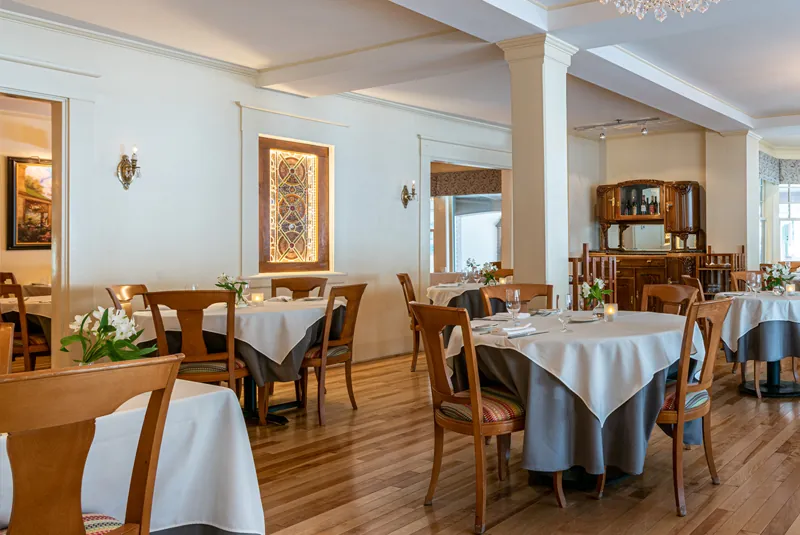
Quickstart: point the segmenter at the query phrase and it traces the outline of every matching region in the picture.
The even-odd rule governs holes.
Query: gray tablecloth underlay
[[[769,321],[761,323],[738,339],[738,351],[732,351],[727,345],[723,343],[727,361],[741,363],[756,360],[764,362],[775,362],[791,356],[800,357],[800,324],[788,321]]]
[[[480,290],[469,290],[455,297],[449,301],[447,306],[453,308],[465,308],[468,312],[470,319],[480,318],[485,317],[485,314],[482,297]],[[493,314],[506,311],[505,302],[494,299],[492,301]],[[443,338],[445,346],[447,346],[453,327],[446,327],[443,332]]]
[[[29,332],[34,333],[42,333],[45,337],[49,346],[50,346],[53,351],[58,350],[60,345],[54,349],[51,340],[51,318],[31,314],[27,314]],[[9,312],[1,315],[4,322],[13,323],[17,325],[16,330],[19,330],[19,312]]]
[[[608,417],[603,428],[582,400],[551,374],[514,350],[477,346],[477,352],[482,383],[499,383],[515,393],[525,406],[526,414],[522,466],[527,470],[545,472],[565,471],[574,466],[582,466],[589,474],[602,474],[608,466],[613,466],[629,474],[639,474],[643,471],[648,442],[664,399],[669,369],[656,374],[651,382]],[[454,370],[453,385],[458,391],[468,386],[463,352],[453,363]],[[686,424],[684,443],[699,445],[702,441],[702,422],[699,420]]]

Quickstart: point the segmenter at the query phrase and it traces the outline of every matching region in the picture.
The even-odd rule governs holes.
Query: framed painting
[[[7,250],[34,249],[50,249],[52,242],[52,161],[35,158],[22,158],[8,157],[7,220]]]

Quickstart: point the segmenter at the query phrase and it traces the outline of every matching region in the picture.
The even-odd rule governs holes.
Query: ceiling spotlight
[[[602,131],[600,135],[600,140],[605,140],[606,138],[606,132],[604,131]]]
[[[646,126],[642,126],[644,127],[641,130],[641,134],[644,136],[648,135],[648,130]]]

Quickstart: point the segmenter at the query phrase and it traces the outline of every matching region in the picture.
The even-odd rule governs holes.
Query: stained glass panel
[[[318,258],[318,156],[311,154],[271,148],[269,152],[270,165],[269,212],[270,245],[269,262],[280,263],[317,262]]]

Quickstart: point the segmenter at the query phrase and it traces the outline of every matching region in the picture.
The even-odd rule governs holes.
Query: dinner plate
[[[595,316],[580,316],[578,317],[570,317],[569,321],[572,323],[590,323],[595,322],[600,320],[600,318]]]

